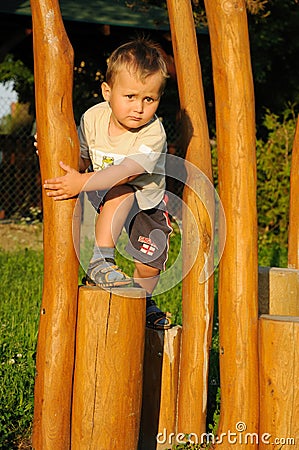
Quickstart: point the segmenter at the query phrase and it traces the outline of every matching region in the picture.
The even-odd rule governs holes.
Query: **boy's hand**
[[[50,179],[45,181],[43,186],[46,190],[50,190],[47,192],[47,196],[52,197],[56,200],[63,200],[74,197],[80,193],[82,189],[84,184],[84,180],[81,174],[76,170],[67,165],[60,161],[60,166],[66,173],[66,175],[59,177]]]

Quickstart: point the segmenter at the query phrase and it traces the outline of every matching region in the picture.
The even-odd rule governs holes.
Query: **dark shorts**
[[[169,240],[169,236],[172,231],[168,214],[165,200],[163,200],[154,208],[146,210],[140,210],[135,199],[134,204],[126,220],[125,227],[129,237],[128,243],[125,250],[137,261],[160,270],[165,270],[165,265],[168,258]],[[100,213],[101,207],[105,201],[101,192],[89,192],[88,197],[95,209]]]

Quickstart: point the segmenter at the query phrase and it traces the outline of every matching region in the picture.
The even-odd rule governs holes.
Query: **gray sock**
[[[101,247],[95,246],[93,255],[88,267],[87,271],[87,275],[98,285],[103,285],[109,283],[118,283],[115,285],[125,284],[129,284],[131,281],[131,279],[119,269],[111,259],[114,260],[115,248]]]
[[[109,258],[114,259],[115,253],[115,249],[113,246],[112,248],[108,247],[99,247],[95,245],[94,248],[93,255],[91,259],[91,261],[92,261],[104,258],[104,259]]]

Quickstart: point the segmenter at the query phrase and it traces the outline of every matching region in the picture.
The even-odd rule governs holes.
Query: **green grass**
[[[35,356],[37,339],[39,312],[42,294],[43,256],[42,252],[30,250],[20,250],[13,252],[6,252],[0,249],[0,324],[1,328],[0,345],[0,448],[10,450],[21,448],[30,449],[30,438],[32,430],[33,402],[35,371]],[[160,306],[172,312],[174,323],[181,323],[181,287],[180,283],[170,291],[158,295],[156,299]],[[177,231],[171,238],[171,249],[168,266],[175,260],[180,249],[180,235]],[[132,263],[118,253],[117,258],[119,265],[132,274],[133,268]],[[81,267],[79,279],[83,272]]]
[[[42,293],[43,256],[41,251],[25,250],[20,250],[13,252],[5,252],[0,250],[0,325],[1,329],[0,346],[0,448],[9,450],[30,448],[30,440],[33,411],[33,397],[35,370],[35,352],[36,348],[39,314],[39,309]],[[209,385],[209,412],[208,423],[215,424],[217,420],[217,410],[219,406],[219,398],[216,402],[217,393],[219,396],[218,339],[217,309],[215,315],[214,335],[210,361]],[[173,323],[182,324],[181,301],[181,283],[175,284],[179,279],[176,274],[172,275],[174,287],[170,290],[166,290],[168,281],[161,280],[162,288],[155,299],[161,309],[171,311]],[[265,248],[260,251],[260,265],[286,267],[286,249],[274,248]],[[179,230],[175,229],[170,242],[170,252],[167,268],[169,269],[178,258],[181,247],[181,239]],[[122,248],[117,256],[117,263],[130,274],[133,272],[133,263],[123,256]],[[217,288],[217,272],[214,284]],[[81,267],[79,278],[83,273]]]
[[[33,410],[33,393],[35,369],[35,356],[39,311],[42,289],[42,253],[28,250],[21,250],[13,253],[0,252],[0,264],[1,268],[0,279],[0,324],[1,328],[0,349],[0,394],[1,402],[0,425],[0,448],[10,450],[18,447],[21,442],[26,442],[30,435]]]

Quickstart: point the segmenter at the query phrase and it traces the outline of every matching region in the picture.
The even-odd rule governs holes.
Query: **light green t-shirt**
[[[115,165],[119,164],[127,157],[134,159],[137,162],[145,169],[145,173],[137,177],[132,181],[128,183],[132,185],[136,191],[136,197],[138,204],[141,209],[149,209],[157,206],[164,197],[165,185],[165,161],[167,148],[166,135],[162,124],[157,116],[140,129],[127,131],[118,136],[109,136],[108,132],[111,113],[110,107],[107,101],[96,105],[86,111],[82,117],[79,129],[79,134],[81,157],[85,159],[90,159],[92,163],[94,171],[103,170],[111,165]]]

